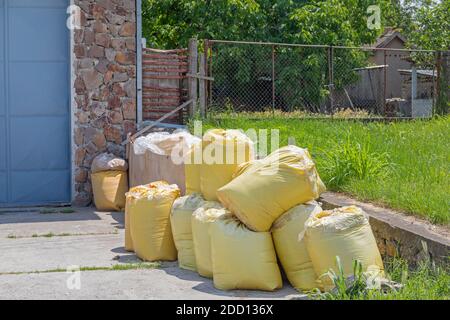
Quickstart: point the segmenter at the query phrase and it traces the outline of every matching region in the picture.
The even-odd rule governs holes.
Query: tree
[[[422,49],[439,50],[450,50],[450,1],[445,0],[437,3],[432,2],[427,5],[424,5],[418,8],[415,17],[415,22],[412,28],[411,32],[408,36],[408,42],[411,47],[417,47]]]
[[[150,45],[162,48],[173,48],[187,45],[189,38],[257,41],[272,42],[282,42],[307,41],[303,43],[328,44],[332,41],[343,44],[361,45],[373,41],[380,31],[374,30],[369,30],[366,25],[367,15],[366,10],[369,5],[377,4],[384,8],[389,0],[236,0],[205,0],[201,1],[185,0],[143,0],[143,33]],[[314,32],[307,35],[308,30]]]
[[[446,49],[449,45],[449,0],[437,2],[433,0],[143,0],[143,34],[147,38],[149,46],[165,49],[187,47],[189,38],[234,40],[351,46],[357,47],[373,43],[386,25],[400,28],[409,40],[408,46],[435,49]],[[277,75],[276,82],[277,91],[285,91],[280,99],[291,107],[314,109],[328,97],[328,76],[327,51],[312,48],[300,49],[277,47],[276,52]],[[253,99],[245,93],[253,90],[264,81],[268,82],[271,78],[271,62],[272,52],[270,47],[221,46],[219,51],[215,45],[216,50],[213,61],[216,79],[214,86],[220,86],[221,90],[236,93],[237,104]],[[353,68],[367,66],[367,54],[359,50],[343,50],[335,49],[333,62],[335,68],[334,83],[337,89],[344,87],[357,79]],[[382,13],[381,28],[373,31],[367,27],[368,14],[366,9],[371,5],[378,5]],[[298,92],[299,86],[303,91],[302,95],[291,93]],[[311,100],[316,106],[306,105]]]
[[[264,20],[261,16],[261,11],[258,2],[253,0],[206,0],[202,1],[186,0],[144,0],[143,5],[143,34],[147,39],[151,46],[168,49],[178,47],[186,47],[190,38],[207,39],[222,39],[226,40],[237,39],[243,39],[247,40],[261,32],[259,27]]]

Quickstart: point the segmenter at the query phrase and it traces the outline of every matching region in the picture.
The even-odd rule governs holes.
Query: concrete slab
[[[79,235],[86,234],[107,234],[116,232],[117,229],[123,229],[124,214],[120,212],[97,212],[91,206],[86,208],[73,208],[75,213],[40,213],[38,208],[32,211],[16,211],[12,210],[6,211],[0,211],[0,238],[15,237],[31,237],[34,235],[42,235],[50,233],[57,234],[75,234]],[[59,210],[56,207],[52,210]]]
[[[110,266],[114,264],[132,262],[136,261],[135,255],[127,252],[123,249],[124,237],[124,233],[121,229],[117,234],[73,236],[53,237],[49,238],[43,237],[36,238],[0,239],[0,250],[1,254],[0,269],[0,273],[19,272],[30,272],[50,270],[61,268],[67,268],[67,266],[76,265],[84,267],[101,267]],[[120,260],[114,260],[118,255]]]
[[[234,291],[226,292],[215,289],[211,280],[200,277],[194,272],[179,269],[176,263],[163,263],[160,269],[149,269],[112,271],[81,271],[81,290],[68,290],[67,280],[71,274],[59,272],[35,273],[59,269],[65,270],[68,266],[91,267],[108,267],[119,264],[136,263],[140,261],[135,255],[124,250],[123,213],[96,213],[93,208],[76,208],[77,212],[64,214],[59,213],[45,214],[37,212],[0,212],[0,299],[245,299],[249,298],[262,299],[297,299],[306,298],[287,284],[278,292]],[[76,234],[78,235],[43,237],[44,236],[33,237],[33,235],[43,235],[48,233],[59,234]],[[16,237],[7,237],[12,234]]]
[[[0,275],[0,299],[126,299],[170,299],[177,300],[206,299],[210,300],[221,299],[306,299],[305,295],[300,294],[291,287],[285,284],[284,288],[275,292],[245,291],[241,290],[231,291],[221,291],[214,288],[211,280],[199,277],[196,273],[179,269],[175,267],[168,267],[163,269],[145,270],[105,271],[89,271],[80,273],[80,290],[68,289],[67,280],[74,274],[58,273],[11,275]]]

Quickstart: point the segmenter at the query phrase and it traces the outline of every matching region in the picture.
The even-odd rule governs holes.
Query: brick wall
[[[123,157],[125,150],[120,144],[125,138],[128,132],[134,132],[136,128],[136,11],[134,0],[74,0],[74,4],[81,8],[81,30],[74,30],[73,41],[73,52],[74,56],[72,73],[74,80],[73,132],[74,146],[73,154],[75,191],[74,198],[74,205],[88,205],[92,199],[92,193],[90,181],[90,166],[94,157],[100,153],[107,151]]]

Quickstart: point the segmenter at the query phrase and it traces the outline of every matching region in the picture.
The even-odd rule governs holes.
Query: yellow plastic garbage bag
[[[123,171],[100,171],[102,172],[91,173],[91,179],[95,205],[98,211],[120,211],[124,209],[125,205],[125,194],[128,190],[128,183],[127,172]]]
[[[216,193],[217,190],[232,180],[232,176],[239,164],[249,161],[254,159],[254,154],[253,141],[239,130],[233,130],[213,129],[205,133],[202,140],[202,163],[200,167],[200,183],[201,191],[205,199],[209,201],[218,201]]]
[[[199,143],[193,145],[188,153],[187,153],[185,161],[185,184],[186,194],[189,195],[195,193],[201,193],[200,182],[200,170],[202,158],[202,153],[201,144]]]
[[[317,202],[312,201],[305,204],[296,206],[285,213],[274,222],[271,230],[276,252],[279,260],[291,285],[298,290],[311,290],[317,287],[316,281],[317,277],[314,270],[311,260],[308,253],[304,239],[299,240],[299,234],[303,233],[305,223],[311,215],[323,211]]]
[[[243,289],[272,291],[282,287],[282,280],[270,232],[254,232],[250,230],[235,217],[222,217],[212,224],[210,229],[211,237],[211,246],[214,282],[215,287],[222,290]]]
[[[170,221],[170,214],[173,203],[180,194],[179,188],[175,185],[169,185],[167,182],[160,181],[134,188],[126,194],[130,199],[130,205],[129,209],[130,213],[131,237],[135,253],[143,260],[148,261],[153,261],[164,260],[173,261],[177,259],[177,253],[173,239]]]
[[[255,231],[268,231],[275,220],[285,212],[295,206],[318,198],[321,193],[325,191],[325,187],[318,174],[314,163],[307,150],[294,146],[287,146],[279,149],[263,159],[244,164],[238,168],[232,181],[217,191],[217,195],[221,203],[232,212],[249,228]]]
[[[212,269],[210,235],[210,226],[220,217],[226,215],[231,215],[231,213],[220,205],[220,203],[213,201],[205,201],[200,208],[194,211],[192,218],[192,233],[194,245],[197,271],[202,277],[212,278],[213,274]]]
[[[353,274],[353,263],[355,259],[361,262],[364,272],[369,272],[374,276],[382,276],[384,268],[381,256],[377,246],[376,241],[367,218],[362,210],[355,206],[349,206],[330,210],[323,211],[312,215],[305,224],[305,238],[307,249],[312,261],[314,269],[318,277],[318,281],[319,287],[327,291],[334,287],[331,278],[326,273],[331,270],[338,273],[338,268],[336,264],[336,257],[339,257],[345,276],[349,276]]]
[[[195,193],[188,196],[181,197],[175,200],[173,204],[170,218],[175,245],[178,252],[178,259],[179,267],[187,270],[196,271],[195,253],[192,235],[191,219],[194,211],[202,205],[204,201],[200,194]]]

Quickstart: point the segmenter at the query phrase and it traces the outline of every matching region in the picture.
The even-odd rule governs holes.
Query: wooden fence
[[[159,119],[166,114],[172,111],[185,102],[188,97],[187,81],[188,65],[188,60],[187,49],[162,50],[143,48],[142,75],[143,86],[142,99],[142,107],[143,121],[154,121]],[[178,124],[184,123],[188,115],[186,109],[183,109],[168,117],[164,122]]]

